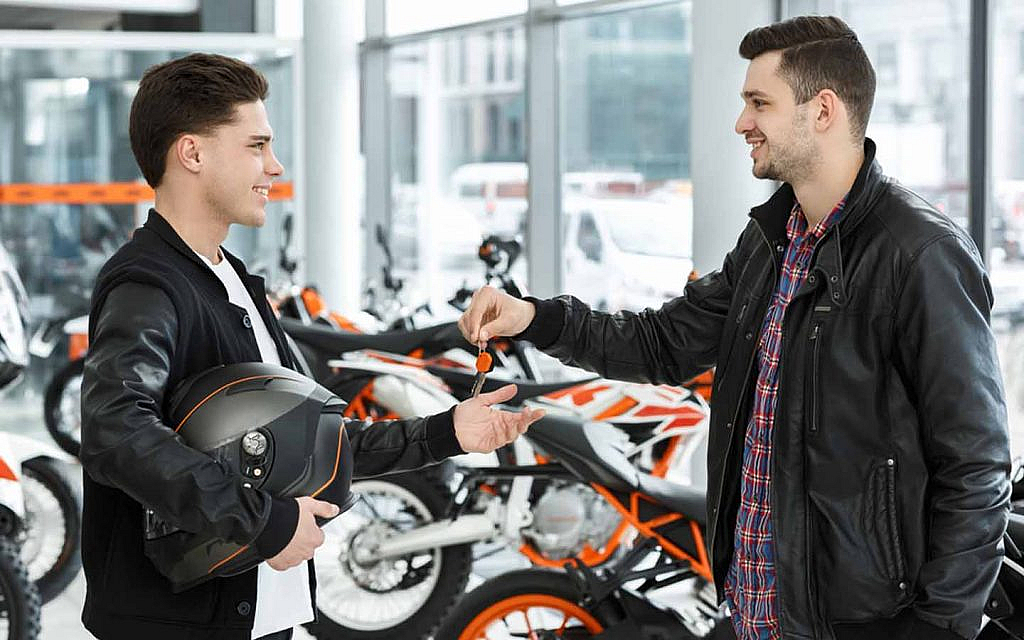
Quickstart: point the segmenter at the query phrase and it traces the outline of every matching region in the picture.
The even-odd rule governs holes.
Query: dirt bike
[[[725,616],[717,605],[703,539],[703,528],[706,510],[703,491],[638,471],[628,457],[628,444],[614,431],[559,416],[534,424],[527,438],[550,462],[528,470],[534,479],[584,488],[599,497],[601,508],[617,513],[636,533],[628,549],[601,568],[593,568],[581,555],[567,560],[564,572],[546,568],[512,572],[490,580],[468,594],[445,619],[435,636],[446,639],[591,637],[640,638],[706,638]],[[471,494],[486,494],[485,487],[509,473],[514,484],[524,470],[513,468],[481,469],[467,475],[462,488]],[[671,607],[650,598],[652,593],[672,586]],[[381,545],[383,553],[404,542],[399,536]],[[643,627],[657,628],[663,635],[640,636]],[[502,635],[486,635],[492,626],[501,628]],[[620,635],[597,636],[614,627]],[[627,589],[624,585],[639,583],[638,587]]]

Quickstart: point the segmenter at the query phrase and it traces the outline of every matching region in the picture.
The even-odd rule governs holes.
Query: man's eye
[[[752,101],[755,108],[760,108],[765,105],[765,102],[761,100],[756,99]]]
[[[259,142],[252,145],[252,146],[257,149],[261,150],[265,147],[265,142]]]

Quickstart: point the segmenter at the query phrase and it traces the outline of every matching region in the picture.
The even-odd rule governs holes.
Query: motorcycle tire
[[[66,393],[70,392],[69,385],[74,384],[81,384],[81,379],[84,369],[84,358],[79,358],[70,361],[58,370],[47,386],[44,395],[44,420],[48,431],[55,442],[65,452],[77,458],[80,451],[80,427],[81,417],[79,408],[75,407],[72,411],[78,411],[77,415],[69,416],[65,414],[64,398]],[[70,420],[72,424],[78,424],[78,428],[68,426]]]
[[[331,529],[324,528],[328,539],[317,559],[318,592],[317,601],[317,621],[304,625],[308,632],[319,640],[423,640],[430,637],[447,613],[463,595],[472,567],[472,544],[453,545],[434,550],[434,561],[438,565],[432,569],[436,580],[422,605],[399,622],[392,623],[352,622],[343,619],[344,612],[335,607],[351,605],[348,601],[340,603],[330,600],[335,578],[330,577],[320,561],[324,556],[341,566],[329,568],[345,576],[351,575],[346,561],[331,551]],[[386,493],[402,497],[423,516],[430,516],[419,524],[443,518],[451,497],[450,491],[423,474],[405,473],[354,483],[351,491],[365,496]],[[338,546],[349,545],[355,540],[354,536]],[[367,587],[359,587],[362,594],[372,593]],[[352,512],[360,509],[362,505],[357,505]],[[414,571],[410,562],[409,571]],[[437,639],[445,636],[433,635]]]
[[[40,618],[41,603],[39,595],[34,583],[30,579],[17,547],[14,542],[4,536],[0,536],[0,598],[0,640],[35,640],[39,637],[41,625]]]
[[[21,548],[22,558],[44,604],[56,597],[76,578],[81,568],[81,499],[61,462],[48,458],[34,458],[22,464],[24,490],[26,494],[26,521]],[[48,537],[55,537],[52,544],[46,544]]]

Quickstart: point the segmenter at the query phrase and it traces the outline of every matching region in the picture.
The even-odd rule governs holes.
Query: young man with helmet
[[[81,458],[84,468],[83,563],[88,584],[82,622],[101,640],[145,638],[149,640],[288,638],[293,626],[313,620],[315,581],[309,560],[324,538],[315,519],[336,516],[339,507],[308,497],[285,500],[241,481],[225,465],[186,444],[166,418],[171,394],[183,380],[220,365],[259,361],[297,370],[296,357],[266,300],[263,279],[248,274],[243,263],[220,246],[232,224],[262,226],[270,185],[284,170],[271,150],[273,137],[264,106],[268,83],[259,72],[243,62],[222,56],[195,54],[151,67],[142,78],[129,116],[132,150],[146,180],[156,190],[155,205],[142,229],[106,263],[97,278],[90,315],[90,349],[85,365],[82,395],[83,422]],[[445,414],[373,425],[347,424],[357,477],[420,467],[466,451],[489,451],[518,437],[541,413],[531,411],[515,414],[489,408],[514,396],[513,386],[464,402]],[[212,534],[226,541],[255,548],[265,561],[257,570],[213,579],[176,594],[144,553],[146,509],[183,532]]]

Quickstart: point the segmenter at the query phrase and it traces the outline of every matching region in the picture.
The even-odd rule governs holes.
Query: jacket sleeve
[[[424,418],[414,418],[372,423],[355,420],[350,421],[346,426],[354,457],[353,475],[358,479],[417,469],[443,460],[448,457],[465,453],[458,443],[454,429],[454,407],[446,412]]]
[[[189,447],[162,419],[161,410],[174,349],[180,348],[177,313],[169,297],[158,287],[128,282],[115,287],[94,313],[90,346],[85,363],[82,387],[82,436],[81,461],[86,472],[96,481],[122,491],[175,526],[190,532],[212,532],[221,538],[241,544],[254,544],[263,557],[273,557],[290,542],[298,520],[298,506],[294,500],[277,499],[262,491],[243,488],[234,475],[209,456]]]
[[[994,338],[988,324],[992,300],[991,289],[979,256],[968,240],[950,234],[931,242],[911,258],[896,310],[896,341],[900,366],[917,402],[924,456],[929,468],[930,521],[926,560],[918,576],[916,612],[921,619],[966,638],[974,638],[981,623],[983,607],[999,571],[1003,549],[1001,540],[1008,521],[1010,459],[1006,412]]]
[[[731,304],[738,270],[746,259],[740,255],[752,230],[749,225],[735,248],[727,255],[722,268],[688,284],[682,296],[665,303],[659,310],[647,309],[638,313],[623,311],[613,314],[595,311],[573,296],[562,296],[549,300],[528,299],[536,306],[536,315],[530,326],[516,338],[532,341],[537,347],[567,364],[599,373],[603,377],[634,382],[661,384],[681,384],[715,365],[723,327]]]

